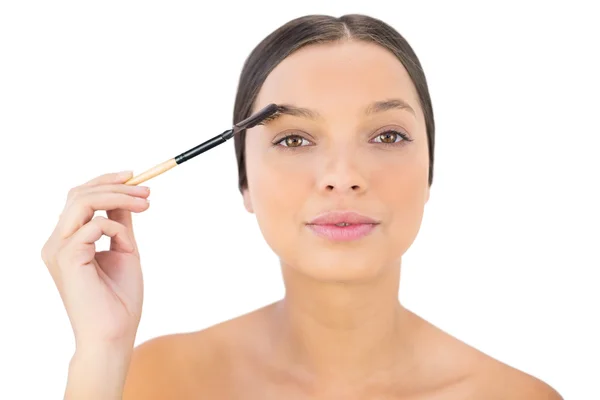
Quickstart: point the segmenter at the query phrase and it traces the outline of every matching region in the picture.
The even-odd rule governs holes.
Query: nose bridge
[[[361,167],[361,158],[358,153],[359,149],[348,140],[336,140],[329,146],[322,150],[322,166],[318,178],[318,185],[320,190],[345,192],[348,191],[364,191],[368,185],[363,171]]]

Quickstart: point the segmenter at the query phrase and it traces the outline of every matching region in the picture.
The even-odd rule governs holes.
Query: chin
[[[389,274],[396,276],[394,272],[400,265],[402,256],[410,241],[406,234],[398,235],[389,235],[386,229],[377,229],[369,234],[356,240],[342,241],[334,241],[315,235],[306,228],[302,227],[299,231],[284,229],[279,225],[259,224],[263,234],[269,246],[279,259],[285,275],[291,278],[298,275],[309,279],[324,282],[331,282],[360,283],[372,281]]]
[[[385,273],[389,266],[395,264],[391,257],[385,257],[386,253],[380,248],[368,248],[356,249],[340,248],[338,249],[315,249],[310,252],[294,254],[289,257],[282,258],[282,265],[292,269],[296,272],[315,280],[326,282],[344,282],[348,283],[357,282],[364,282],[373,280]]]

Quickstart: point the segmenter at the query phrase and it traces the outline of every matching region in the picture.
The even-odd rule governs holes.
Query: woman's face
[[[262,86],[253,112],[273,102],[301,108],[292,115],[284,114],[267,123],[248,130],[246,138],[246,161],[248,188],[243,195],[247,210],[255,213],[261,230],[268,244],[279,257],[283,265],[319,280],[347,281],[369,279],[398,263],[415,238],[420,228],[425,204],[429,198],[428,177],[428,150],[425,124],[416,91],[404,67],[393,54],[374,44],[350,41],[341,43],[308,46],[292,54],[272,71]],[[329,211],[354,211],[378,221],[375,225],[352,226],[345,228],[309,226],[315,217]],[[369,234],[352,238],[353,233],[365,231]],[[321,231],[333,232],[333,237],[320,235]],[[346,240],[338,240],[336,235],[346,236]]]

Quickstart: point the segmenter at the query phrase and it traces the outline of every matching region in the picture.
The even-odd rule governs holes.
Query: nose
[[[361,171],[358,165],[359,158],[352,154],[339,154],[331,156],[324,161],[324,166],[318,180],[318,184],[319,190],[328,193],[333,192],[337,192],[341,194],[351,193],[358,194],[364,192],[367,188],[367,181],[364,175]]]

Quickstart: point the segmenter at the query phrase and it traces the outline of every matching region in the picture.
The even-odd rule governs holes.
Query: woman
[[[245,208],[255,215],[267,243],[280,258],[286,292],[282,300],[235,319],[198,332],[169,335],[153,339],[133,349],[143,299],[140,262],[129,213],[147,210],[148,189],[123,185],[130,175],[106,174],[72,190],[55,231],[41,252],[62,296],[75,333],[77,348],[70,365],[66,393],[67,399],[193,399],[397,398],[402,399],[561,399],[555,391],[540,380],[501,363],[455,339],[403,307],[398,300],[401,259],[417,236],[433,178],[434,118],[426,81],[417,56],[399,33],[381,21],[360,14],[341,17],[308,16],[291,21],[268,36],[250,55],[241,74],[234,112],[235,123],[270,103],[286,105],[284,113],[236,137],[239,183]],[[93,245],[104,234],[112,237],[110,251],[95,253]],[[107,210],[107,218],[92,218],[94,210]]]

